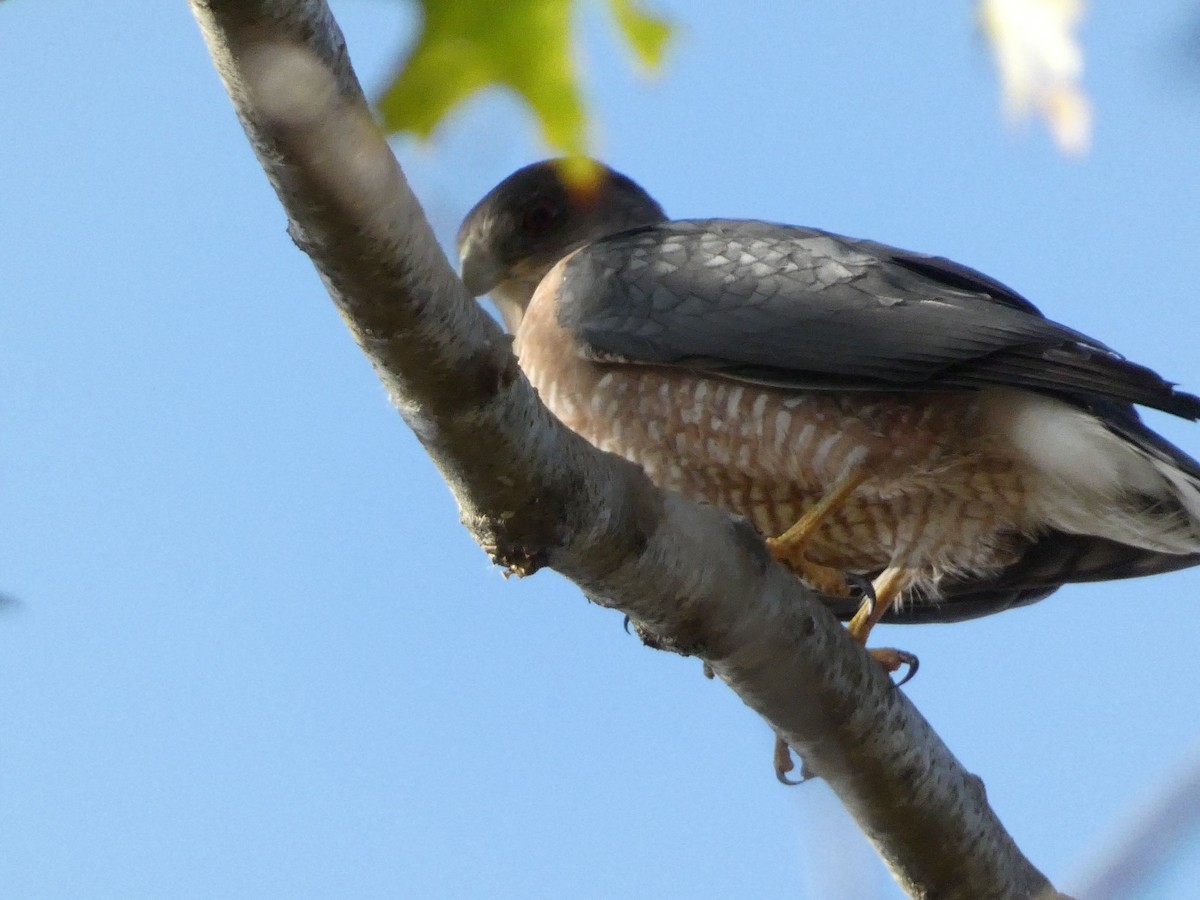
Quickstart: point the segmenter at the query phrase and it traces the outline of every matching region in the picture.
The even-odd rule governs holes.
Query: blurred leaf
[[[671,28],[665,20],[638,9],[633,0],[609,0],[610,9],[620,29],[642,64],[651,69],[656,68],[661,64],[666,45],[671,35]]]
[[[982,23],[996,59],[1002,82],[1006,112],[1015,119],[1037,113],[1046,121],[1056,142],[1066,153],[1084,153],[1089,146],[1091,129],[1091,107],[1080,84],[1083,68],[1083,55],[1075,33],[1084,14],[1083,0],[981,0],[980,13]]]
[[[386,127],[392,131],[407,131],[426,139],[456,105],[478,91],[495,85],[512,90],[532,109],[547,144],[574,155],[585,151],[586,116],[572,54],[571,23],[574,0],[420,0],[424,15],[421,35],[398,75],[378,103]],[[647,66],[658,66],[670,31],[664,21],[639,11],[634,0],[610,0],[610,7],[621,31],[639,60]]]

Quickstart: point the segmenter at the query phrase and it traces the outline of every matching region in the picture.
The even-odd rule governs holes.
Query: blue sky
[[[726,689],[701,677],[699,663],[649,651],[553,573],[506,582],[458,524],[454,503],[346,334],[247,147],[183,0],[122,5],[11,0],[0,6],[0,500],[0,589],[20,599],[0,620],[0,892],[13,897],[797,897],[898,897],[898,891],[822,784],[782,789],[771,773],[769,730]],[[1195,273],[1200,237],[1200,84],[1185,55],[1191,3],[1097,4],[1083,31],[1097,125],[1090,156],[1064,160],[1040,128],[1010,129],[1002,120],[992,69],[966,3],[923,10],[881,3],[735,5],[677,0],[658,4],[682,25],[665,73],[649,82],[634,75],[598,4],[586,7],[582,50],[599,156],[642,182],[674,216],[743,216],[806,224],[954,257],[1013,285],[1049,314],[1200,390]],[[1038,606],[970,624],[879,630],[877,640],[918,653],[923,668],[906,690],[972,772],[1024,851],[1065,889],[1198,752],[1196,609],[1200,570],[1135,582],[1067,588]],[[403,166],[447,247],[462,215],[496,180],[545,153],[516,103],[492,94],[471,103],[426,146],[396,142]],[[364,0],[335,4],[361,78],[378,90],[413,24],[408,4]],[[1186,898],[1200,873],[1196,840],[1146,897]],[[1154,425],[1196,455],[1200,427],[1155,415]]]

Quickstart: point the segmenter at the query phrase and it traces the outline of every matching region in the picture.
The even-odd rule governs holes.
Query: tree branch
[[[769,557],[759,536],[745,523],[653,487],[639,468],[595,449],[560,425],[542,406],[510,353],[508,339],[471,299],[446,260],[363,98],[336,22],[321,0],[190,0],[212,56],[255,151],[287,212],[290,234],[312,260],[343,318],[399,409],[452,487],[465,525],[497,563],[523,576],[548,565],[577,583],[596,602],[623,610],[655,645],[698,656],[803,757],[808,771],[828,781],[911,896],[981,898],[1057,896],[1047,881],[1022,855],[987,804],[981,781],[964,770],[912,705],[819,602]]]

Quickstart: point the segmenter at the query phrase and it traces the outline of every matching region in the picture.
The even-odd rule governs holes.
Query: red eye
[[[549,200],[540,200],[528,208],[523,215],[522,222],[523,228],[527,231],[540,234],[555,225],[559,218],[560,212],[558,206]]]

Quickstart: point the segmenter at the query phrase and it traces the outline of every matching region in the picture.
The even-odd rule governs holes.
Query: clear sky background
[[[894,898],[899,892],[822,783],[785,790],[772,776],[769,729],[694,661],[649,651],[553,572],[506,582],[458,524],[455,504],[342,327],[249,150],[183,0],[101,3],[6,0],[0,11],[0,587],[20,602],[0,617],[0,896],[17,898],[136,897],[733,897]],[[1049,313],[1195,390],[1200,389],[1200,64],[1187,54],[1197,9],[1188,1],[1096,4],[1083,32],[1097,125],[1089,157],[1063,159],[1040,127],[1008,129],[999,112],[998,88],[969,4],[660,2],[681,26],[665,72],[652,82],[636,77],[599,4],[587,5],[581,46],[599,156],[643,183],[673,215],[754,217],[811,225],[953,257],[1013,285]],[[1198,753],[1197,570],[1129,583],[1066,588],[1042,604],[971,624],[879,629],[876,640],[918,653],[921,675],[905,689],[963,762],[985,780],[992,803],[1027,855],[1067,889]],[[492,94],[471,103],[426,146],[396,142],[402,163],[447,247],[465,210],[509,171],[544,155],[529,120],[511,99]],[[335,3],[361,78],[377,91],[414,25],[410,5],[386,0]],[[1200,841],[1194,840],[1146,897],[1193,898],[1200,878]],[[1200,426],[1152,416],[1166,436],[1200,454]]]

